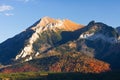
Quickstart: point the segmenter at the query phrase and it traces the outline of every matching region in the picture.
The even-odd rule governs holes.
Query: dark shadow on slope
[[[0,62],[3,64],[9,64],[11,61],[11,59],[15,58],[15,57],[17,54],[18,53],[22,50],[25,45],[27,41],[32,35],[34,32],[33,30],[28,30],[26,31],[25,31],[15,36],[14,37],[7,40],[0,44]]]
[[[51,47],[46,50],[40,53],[47,53],[48,51],[53,49],[55,47]]]
[[[60,35],[61,35],[62,39],[59,41],[53,44],[55,45],[51,47],[43,52],[44,53],[48,52],[49,50],[53,49],[53,48],[66,43],[70,41],[72,41],[77,40],[82,33],[90,29],[95,23],[96,22],[92,21],[86,26],[84,26],[84,27],[74,31],[62,31]]]
[[[95,41],[89,40],[85,40],[85,44],[89,47],[95,50],[95,55],[94,53],[95,58],[99,59],[103,59],[102,58],[105,54],[106,53],[109,51],[111,44],[107,42],[103,41],[105,40],[100,39],[98,40],[93,40]]]
[[[85,27],[79,29],[72,32],[73,31],[64,31],[60,33],[62,34],[60,34],[62,38],[61,40],[55,43],[54,44],[54,45],[43,52],[44,53],[45,53],[54,48],[55,47],[59,46],[68,42],[71,41],[77,40],[81,34],[89,29],[90,27],[85,26]]]
[[[116,70],[120,69],[120,43],[115,43],[117,44],[112,45],[109,50],[106,54],[107,55],[103,56],[102,60],[103,60],[111,64],[112,64],[111,67],[112,70]]]
[[[59,45],[63,44],[69,41],[73,41],[78,39],[83,32],[87,31],[90,27],[86,26],[84,27],[79,29],[72,32],[73,31],[64,31],[61,33],[62,39],[62,40],[55,44]]]

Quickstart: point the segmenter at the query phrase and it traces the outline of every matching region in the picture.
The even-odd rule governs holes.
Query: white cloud
[[[0,12],[9,11],[7,10],[12,10],[14,8],[12,6],[8,5],[0,5]]]
[[[11,13],[6,13],[3,15],[8,16],[13,16],[15,14]]]

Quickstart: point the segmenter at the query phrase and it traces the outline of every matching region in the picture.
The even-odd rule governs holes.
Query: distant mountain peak
[[[78,24],[71,21],[67,19],[63,19],[63,20],[51,18],[46,16],[47,17],[44,17],[42,18],[30,27],[27,29],[31,29],[35,31],[39,29],[40,31],[43,30],[44,31],[48,29],[56,30],[57,29],[61,29],[67,31],[73,31],[83,27],[83,25]]]
[[[85,32],[81,34],[80,38],[83,38],[92,40],[101,39],[108,42],[113,43],[117,43],[118,41],[118,34],[116,30],[112,27],[105,24],[101,22],[90,21],[92,22],[88,22],[90,23],[86,26],[86,31]]]
[[[56,23],[56,20],[52,18],[46,16],[46,17],[41,18],[40,25],[41,26],[45,26],[50,23]]]
[[[89,22],[87,26],[90,27],[94,26],[95,25],[95,21],[93,20]]]

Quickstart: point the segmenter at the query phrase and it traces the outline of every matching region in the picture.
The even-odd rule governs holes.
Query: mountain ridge
[[[61,19],[55,19],[48,17],[43,17],[31,26],[26,29],[26,30],[15,36],[14,37],[7,40],[0,44],[0,60],[1,64],[5,65],[12,64],[28,62],[32,60],[41,58],[45,58],[53,56],[65,55],[67,53],[73,53],[78,55],[84,55],[88,58],[89,57],[91,57],[90,61],[96,59],[107,63],[104,64],[110,64],[110,68],[114,69],[117,67],[118,70],[120,67],[119,61],[119,57],[117,57],[113,54],[117,54],[117,56],[120,56],[119,51],[119,43],[120,45],[119,38],[119,34],[117,30],[117,29],[100,22],[91,21],[88,25],[84,26],[80,24],[75,23],[67,19],[59,20]],[[112,61],[111,59],[113,58],[114,60]],[[81,53],[82,54],[77,54],[77,53]],[[97,63],[96,67],[98,65]],[[109,67],[106,68],[109,69]],[[6,56],[7,54],[7,58]]]

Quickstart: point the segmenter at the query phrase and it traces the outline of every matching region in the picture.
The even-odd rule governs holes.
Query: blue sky
[[[47,16],[54,18],[58,18],[62,19],[66,18],[71,20],[77,23],[86,25],[92,20],[93,20],[106,23],[107,24],[114,27],[120,26],[120,0],[0,0],[0,42],[1,42],[11,37],[12,37],[17,34],[24,30],[42,17]]]

